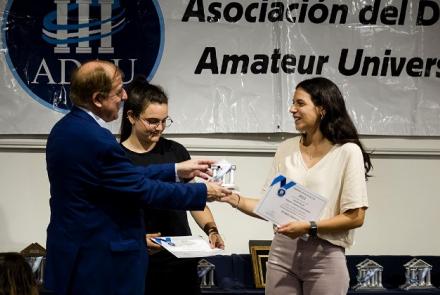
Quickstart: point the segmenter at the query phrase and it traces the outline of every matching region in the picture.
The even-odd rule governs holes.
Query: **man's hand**
[[[192,159],[183,162],[177,163],[176,166],[177,175],[182,179],[191,179],[197,176],[204,179],[208,179],[212,174],[209,167],[217,161],[211,160],[196,159]]]
[[[211,182],[206,182],[207,190],[208,194],[207,201],[209,202],[213,201],[217,201],[226,196],[231,194],[233,192],[223,187],[217,183]]]

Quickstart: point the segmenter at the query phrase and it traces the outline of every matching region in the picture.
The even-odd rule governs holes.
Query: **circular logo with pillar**
[[[99,59],[112,61],[121,68],[125,75],[123,83],[129,83],[136,74],[143,74],[150,80],[155,74],[163,52],[164,30],[163,19],[159,4],[155,1],[109,0],[45,0],[39,1],[17,0],[9,0],[6,5],[2,26],[3,43],[6,48],[6,61],[15,78],[29,95],[40,103],[51,109],[61,112],[67,112],[72,105],[68,97],[71,72],[84,61]]]
[[[286,190],[284,188],[280,188],[279,190],[278,188],[277,195],[280,197],[284,197],[285,193],[286,195]]]

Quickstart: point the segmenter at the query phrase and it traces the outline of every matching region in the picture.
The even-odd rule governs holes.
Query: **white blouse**
[[[307,167],[302,157],[300,150],[300,140],[301,136],[297,136],[281,143],[276,153],[264,190],[266,190],[272,179],[279,173],[328,199],[328,201],[319,220],[328,219],[351,209],[364,207],[368,207],[368,203],[363,156],[360,147],[353,143],[348,143],[341,145],[334,145],[332,149],[318,162],[310,168]],[[333,244],[347,248],[354,244],[354,230],[349,230],[336,233],[318,234],[319,237],[328,241]]]

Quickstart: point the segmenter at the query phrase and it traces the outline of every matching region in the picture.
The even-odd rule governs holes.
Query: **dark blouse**
[[[144,216],[146,231],[146,233],[153,233],[160,232],[162,236],[178,236],[191,235],[190,227],[189,226],[186,211],[158,209],[149,207],[144,207]],[[184,146],[174,141],[166,139],[161,137],[155,146],[151,151],[143,153],[137,153],[129,150],[123,146],[129,159],[136,165],[146,166],[151,164],[178,163],[190,159],[190,155]]]
[[[163,250],[154,254],[150,255],[148,272],[146,280],[146,285],[145,294],[200,294],[200,284],[197,273],[197,267],[198,259],[178,259],[166,250]],[[144,207],[144,217],[146,228],[146,233],[153,233],[160,232],[162,236],[176,236],[191,235],[186,211],[157,209],[149,207]],[[141,165],[145,166],[151,164],[176,163],[191,159],[188,151],[179,143],[161,137],[159,141],[151,151],[144,153],[139,153],[133,152],[123,147],[129,159],[136,165]]]

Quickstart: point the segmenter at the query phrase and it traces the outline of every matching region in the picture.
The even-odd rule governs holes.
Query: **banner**
[[[137,73],[145,74],[152,83],[162,85],[169,97],[170,115],[174,122],[167,133],[258,133],[295,132],[292,117],[289,110],[295,85],[302,80],[317,76],[327,77],[339,86],[344,96],[352,118],[360,133],[365,135],[440,136],[440,0],[376,0],[354,1],[322,0],[235,0],[216,1],[202,0],[163,1],[95,0],[50,0],[38,1],[38,5],[27,0],[0,0],[2,15],[0,102],[0,134],[47,134],[55,122],[72,107],[68,97],[70,72],[83,61],[97,58],[111,60],[125,72],[124,83],[129,83]],[[109,125],[112,131],[118,134],[119,120]]]

